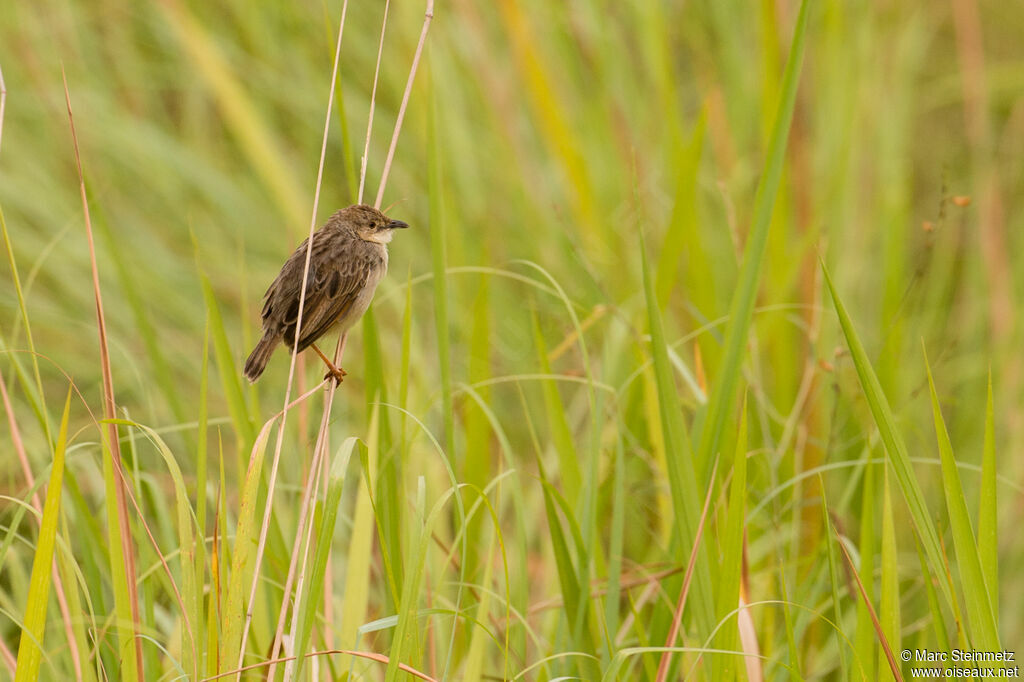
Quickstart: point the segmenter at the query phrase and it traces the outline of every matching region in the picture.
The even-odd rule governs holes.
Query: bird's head
[[[361,204],[351,206],[341,211],[341,219],[349,224],[358,237],[364,240],[384,244],[390,242],[395,229],[407,228],[408,224],[402,221],[390,219],[379,210],[370,206]]]

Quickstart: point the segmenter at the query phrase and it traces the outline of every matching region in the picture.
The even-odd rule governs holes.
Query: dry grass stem
[[[106,325],[91,221],[77,134],[75,128],[66,74],[62,64],[62,74],[65,98],[79,182],[80,196],[83,209],[89,252],[99,338],[104,405],[104,415],[107,420],[107,435],[113,469],[120,475],[114,481],[122,481],[120,485],[116,485],[116,504],[122,549],[127,579],[127,587],[132,615],[132,627],[135,658],[139,680],[143,678],[142,640],[138,635],[140,620],[134,551],[125,495],[125,485],[120,477],[123,472],[119,439],[116,425],[112,421],[117,417],[107,337]]]

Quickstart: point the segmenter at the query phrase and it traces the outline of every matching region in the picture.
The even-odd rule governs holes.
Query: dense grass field
[[[1024,165],[1024,5],[991,0],[935,2],[651,2],[438,1],[428,27],[418,2],[8,1],[0,10],[0,62],[5,90],[0,141],[0,398],[0,678],[59,680],[295,679],[306,680],[911,680],[926,653],[1024,651],[1024,479]],[[289,252],[335,210],[361,199],[412,225],[392,242],[390,273],[343,348],[348,379],[333,391],[316,356],[291,358],[280,349],[257,385],[244,382],[240,367],[259,334],[260,297]],[[412,84],[386,185],[381,183],[407,83]],[[410,72],[423,28],[429,28],[416,74]]]

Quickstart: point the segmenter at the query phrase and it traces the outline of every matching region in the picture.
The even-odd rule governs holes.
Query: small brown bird
[[[308,240],[304,241],[290,256],[265,294],[262,314],[263,336],[246,361],[243,375],[251,382],[255,382],[263,372],[271,354],[280,342],[300,352],[311,346],[329,367],[326,377],[340,383],[346,372],[333,364],[314,342],[330,330],[336,329],[344,333],[358,321],[368,308],[378,284],[386,273],[388,262],[387,243],[391,241],[394,229],[409,227],[405,222],[389,219],[380,211],[368,205],[353,205],[335,213],[313,236],[300,336],[295,338],[301,288]]]

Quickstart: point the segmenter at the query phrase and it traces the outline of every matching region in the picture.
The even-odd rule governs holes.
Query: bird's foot
[[[345,370],[339,367],[332,367],[324,376],[324,380],[330,379],[334,381],[336,386],[342,384],[344,377],[348,374]]]

